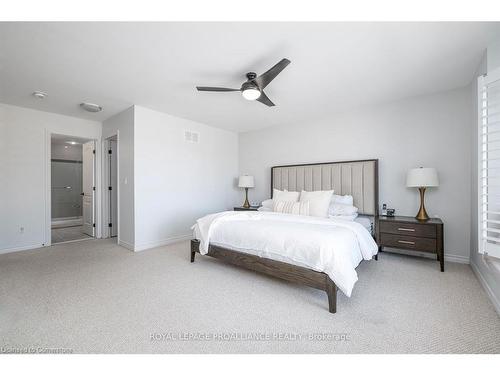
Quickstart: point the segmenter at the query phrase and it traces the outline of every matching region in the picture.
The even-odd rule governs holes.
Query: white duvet
[[[350,296],[354,285],[358,279],[355,269],[363,259],[370,260],[378,252],[378,247],[368,231],[359,223],[337,219],[254,211],[228,211],[205,216],[199,219],[193,227],[195,236],[200,242],[200,254],[207,254],[209,243],[233,250],[304,267],[326,273],[345,295]]]

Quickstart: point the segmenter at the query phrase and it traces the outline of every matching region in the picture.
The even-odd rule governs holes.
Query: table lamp
[[[248,189],[254,187],[254,176],[244,175],[239,177],[239,181],[238,186],[241,188],[245,188],[245,201],[242,207],[247,208],[251,207],[250,206],[248,199]]]
[[[425,192],[427,187],[435,187],[439,186],[437,171],[433,168],[425,168],[422,167],[409,170],[407,174],[407,179],[406,183],[407,187],[418,187],[420,194],[420,208],[416,216],[416,219],[421,220],[428,220],[429,218],[425,208],[424,199]]]

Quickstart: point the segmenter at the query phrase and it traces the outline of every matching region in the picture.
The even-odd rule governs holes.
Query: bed
[[[336,194],[351,195],[360,215],[365,218],[363,222],[276,213],[277,212],[237,212],[229,211],[208,215],[198,220],[194,227],[195,239],[191,241],[191,262],[194,262],[196,252],[207,255],[244,268],[325,291],[328,298],[329,311],[335,314],[337,306],[337,293],[339,289],[349,297],[357,279],[356,267],[361,261],[371,259],[377,255],[378,248],[368,229],[374,221],[366,218],[377,216],[378,206],[378,160],[372,159],[339,162],[277,166],[271,168],[271,198],[273,189],[293,191],[302,191],[334,190]]]

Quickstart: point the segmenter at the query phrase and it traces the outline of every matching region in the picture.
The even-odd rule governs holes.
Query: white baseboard
[[[151,242],[149,243],[139,244],[134,246],[134,251],[141,251],[158,247],[164,246],[183,241],[189,240],[193,238],[192,233],[178,236],[171,237],[163,240]]]
[[[468,257],[463,256],[459,255],[445,255],[445,261],[447,261],[455,263],[470,264],[470,258]]]
[[[387,250],[384,248],[383,252],[397,253],[399,254],[419,256],[422,257],[436,260],[436,255],[428,253],[416,251],[408,251],[400,249],[392,248],[387,248]],[[470,264],[470,258],[461,255],[445,254],[445,261],[455,263]]]
[[[129,250],[134,251],[134,245],[129,243],[122,240],[119,240],[117,241],[118,245],[119,245]]]
[[[477,266],[474,262],[470,262],[471,267],[474,273],[482,286],[486,292],[498,314],[500,315],[500,302],[497,298],[493,292],[491,288]]]
[[[0,249],[0,254],[4,254],[9,253],[22,251],[35,249],[45,247],[41,244],[32,244],[34,245],[29,245],[20,247],[10,248]]]

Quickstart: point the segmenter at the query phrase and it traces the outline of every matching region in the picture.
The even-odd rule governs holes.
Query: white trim
[[[437,264],[436,254],[429,253],[423,252],[406,250],[393,248],[384,248],[385,249],[381,252],[381,256],[383,256],[383,253],[391,253],[407,255],[415,256],[428,259],[435,260]],[[451,254],[445,254],[445,260],[446,262],[466,264],[470,264],[470,260],[468,256],[457,255]]]
[[[118,239],[117,244],[129,250],[134,251],[134,245],[124,241],[120,240],[119,241]]]
[[[38,244],[34,244],[20,247],[10,248],[8,248],[0,249],[0,254],[3,254],[17,252],[35,249],[46,247],[47,246],[43,246],[43,244],[37,243]]]
[[[190,233],[191,234],[187,234],[171,237],[163,240],[157,241],[136,245],[134,247],[134,251],[137,251],[136,252],[154,248],[164,246],[183,241],[189,240],[193,238],[192,234]]]
[[[500,300],[497,299],[491,288],[477,266],[474,262],[470,262],[471,267],[478,280],[487,294],[495,309],[500,316]]]
[[[71,136],[71,135],[45,129],[45,160],[43,161],[45,193],[45,237],[43,246],[51,246],[51,231],[52,227],[51,210],[51,144],[52,134],[66,135]],[[101,137],[93,138],[77,135],[76,137],[87,139],[90,141],[94,141],[94,149],[96,150],[94,158],[94,179],[96,189],[94,193],[94,221],[96,225],[94,232],[94,238],[97,239],[102,238],[102,217],[101,213],[102,209],[102,202],[101,198],[102,192],[102,178],[101,174],[102,168],[101,162],[102,156],[102,151],[97,145],[101,143]]]
[[[477,143],[477,171],[475,176],[477,183],[477,213],[476,211],[477,219],[477,248],[479,253],[483,253],[481,240],[482,234],[482,194],[481,175],[483,170],[482,163],[482,120],[481,115],[482,101],[481,92],[484,85],[484,80],[485,76],[479,76],[477,82],[476,100],[477,102],[477,124],[476,122],[478,136]]]
[[[45,159],[43,162],[45,194],[44,202],[45,206],[44,208],[45,212],[45,219],[44,221],[45,227],[44,246],[51,246],[51,231],[52,227],[51,212],[51,132],[45,128],[45,140],[44,149]]]
[[[465,256],[457,255],[445,255],[445,261],[454,263],[469,264],[470,264],[470,258]]]

